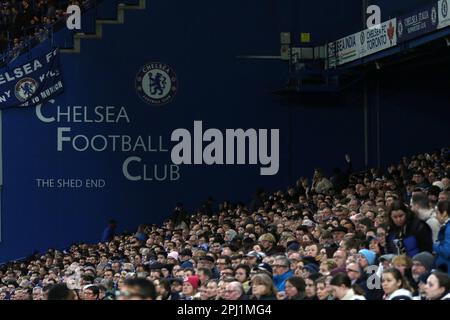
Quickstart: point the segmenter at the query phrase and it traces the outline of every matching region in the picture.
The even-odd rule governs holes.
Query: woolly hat
[[[422,252],[417,254],[412,258],[413,262],[416,261],[420,262],[426,269],[428,271],[430,271],[433,265],[434,260],[434,256],[431,253],[427,252]]]
[[[367,249],[363,249],[359,251],[359,254],[363,255],[366,259],[367,260],[369,265],[373,265],[375,263],[376,255],[373,251]]]
[[[190,283],[195,290],[198,288],[199,284],[199,280],[198,276],[191,276],[187,277],[184,281],[185,284],[187,282]]]

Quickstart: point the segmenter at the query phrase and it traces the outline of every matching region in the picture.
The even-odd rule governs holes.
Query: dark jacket
[[[386,249],[388,253],[397,254],[400,250],[400,254],[405,253],[411,258],[420,252],[426,251],[432,253],[432,232],[429,226],[423,221],[415,217],[411,217],[406,223],[405,226],[401,227],[391,226],[387,239],[387,245]]]
[[[277,300],[276,296],[272,295],[263,295],[265,296],[261,296],[259,299],[255,296],[253,296],[251,300]]]

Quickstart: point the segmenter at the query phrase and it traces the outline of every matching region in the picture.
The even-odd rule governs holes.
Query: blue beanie
[[[359,252],[359,254],[363,255],[367,260],[369,265],[373,265],[375,263],[376,255],[374,252],[367,249],[361,249]]]

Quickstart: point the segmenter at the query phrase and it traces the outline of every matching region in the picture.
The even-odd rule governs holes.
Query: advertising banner
[[[59,69],[59,53],[57,49],[46,53],[39,57],[12,69],[5,68],[0,71],[0,109],[21,106],[33,106],[46,101],[54,97],[63,91],[63,84],[60,70]]]
[[[397,18],[397,39],[399,43],[412,39],[436,30],[438,23],[437,3],[429,5],[420,9],[415,10],[405,15],[401,16]]]

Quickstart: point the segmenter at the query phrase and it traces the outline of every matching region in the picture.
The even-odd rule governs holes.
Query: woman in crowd
[[[411,257],[421,252],[425,251],[432,252],[432,233],[430,227],[424,222],[416,217],[414,213],[402,202],[396,199],[392,204],[388,213],[389,219],[389,232],[387,238],[387,249],[388,253],[398,254],[405,254]]]
[[[402,275],[398,269],[393,268],[389,268],[384,270],[382,276],[382,287],[385,294],[383,298],[385,300],[412,300],[412,290],[407,281]]]
[[[168,279],[163,279],[159,280],[155,280],[154,282],[156,291],[158,295],[157,300],[180,300],[179,293],[171,291],[171,287],[170,282]],[[155,283],[156,282],[160,283],[157,286]]]
[[[305,280],[299,277],[295,276],[291,277],[286,281],[285,290],[286,299],[289,300],[304,300],[306,295],[305,291],[306,287]]]
[[[412,258],[406,255],[401,255],[399,256],[395,256],[392,260],[392,265],[395,269],[399,270],[402,275],[408,282],[410,284],[414,283],[414,280],[412,276],[412,267],[413,261],[412,263]]]
[[[252,286],[251,285],[252,293],[252,300],[276,300],[277,291],[271,278],[267,275],[263,273],[260,273],[253,276],[251,280]]]
[[[320,275],[319,273],[315,273],[307,276],[305,280],[306,287],[305,290],[306,300],[317,300],[315,281],[317,279],[321,276]]]
[[[428,277],[427,282],[425,288],[425,296],[427,300],[450,300],[450,279],[448,275],[439,271],[435,271]]]
[[[342,273],[338,273],[331,279],[330,284],[334,298],[338,300],[366,300],[364,296],[360,295],[357,295],[351,285],[351,280],[346,274]]]
[[[183,283],[182,296],[181,300],[196,300],[200,299],[199,292],[197,292],[199,285],[199,280],[197,276],[188,276]]]
[[[324,276],[319,278],[315,281],[317,296],[319,300],[332,300],[333,298],[334,297],[330,294],[329,283],[328,278],[332,278],[330,277],[326,277]]]

